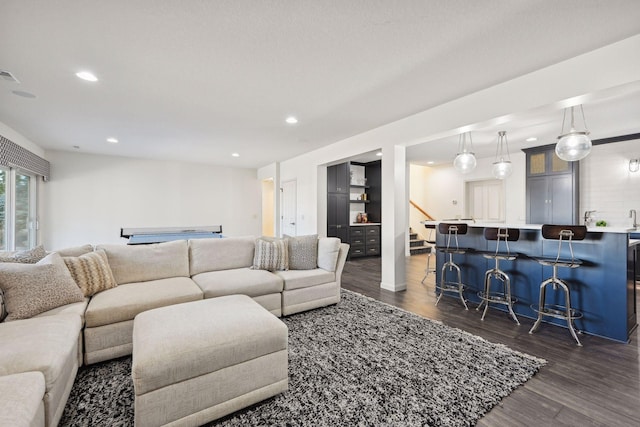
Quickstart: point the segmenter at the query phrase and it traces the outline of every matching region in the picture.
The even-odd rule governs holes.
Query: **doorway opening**
[[[275,185],[273,178],[270,178],[262,180],[262,235],[264,236],[275,237],[275,210],[274,201],[275,197],[274,190]]]

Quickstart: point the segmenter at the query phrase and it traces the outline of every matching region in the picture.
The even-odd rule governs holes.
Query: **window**
[[[36,240],[36,176],[14,168],[0,168],[0,250],[24,250],[35,246]]]

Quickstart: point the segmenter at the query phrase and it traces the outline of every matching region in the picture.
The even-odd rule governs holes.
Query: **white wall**
[[[477,165],[475,170],[468,174],[464,175],[460,173],[450,164],[433,167],[420,167],[424,171],[420,174],[412,175],[411,190],[414,199],[414,188],[425,193],[416,197],[420,197],[424,204],[420,205],[437,220],[467,217],[466,206],[465,187],[467,182],[495,179],[492,174],[492,165],[495,159],[491,157],[477,159]],[[505,223],[512,224],[524,223],[526,219],[526,156],[522,151],[514,153],[510,156],[513,168],[512,174],[504,180],[505,219]],[[420,178],[423,182],[419,185],[412,181]]]
[[[83,244],[126,243],[119,235],[121,227],[169,227],[222,225],[224,234],[229,236],[250,235],[261,235],[261,192],[260,183],[253,169],[226,168],[201,164],[151,160],[51,151],[46,155],[52,166],[51,180],[44,184],[44,212],[41,223],[43,243],[48,250]]]
[[[629,160],[633,158],[640,158],[640,139],[594,146],[590,155],[581,161],[580,176],[580,219],[586,210],[597,210],[594,216],[596,220],[605,220],[609,226],[623,227],[631,225],[632,220],[629,216],[629,209],[635,209],[640,214],[640,172],[631,173],[628,168]]]
[[[0,122],[0,135],[1,135],[18,145],[24,148],[41,157],[45,158],[43,149],[18,132],[8,126],[2,122]]]

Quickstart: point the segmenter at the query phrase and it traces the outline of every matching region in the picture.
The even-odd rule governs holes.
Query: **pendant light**
[[[498,141],[496,149],[496,157],[492,169],[493,176],[498,179],[504,179],[511,175],[512,171],[512,164],[510,160],[510,157],[508,148],[508,144],[506,136],[506,131],[498,131]],[[504,158],[506,153],[506,159]]]
[[[564,133],[565,122],[567,109],[564,110],[563,120],[561,134],[557,139],[558,139],[555,149],[557,156],[561,159],[567,161],[577,161],[586,157],[591,152],[592,143],[587,128],[582,105],[580,105],[584,128],[583,132],[576,130],[574,116],[574,106],[571,107],[571,123],[569,132]]]
[[[466,174],[474,170],[476,166],[476,160],[475,156],[473,152],[472,142],[470,133],[462,133],[459,138],[458,153],[455,158],[453,163],[455,168],[461,173]],[[467,135],[469,141],[467,145]]]

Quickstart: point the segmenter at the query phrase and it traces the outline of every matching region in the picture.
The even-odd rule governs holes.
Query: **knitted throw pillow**
[[[294,270],[309,270],[317,268],[318,264],[318,237],[315,233],[314,235],[310,235],[293,237],[287,236],[289,253],[289,269]]]
[[[5,306],[8,313],[6,321],[29,318],[60,306],[83,301],[84,296],[74,281],[62,258],[56,253],[52,253],[35,264],[4,263],[0,265],[0,287],[4,293]]]
[[[42,245],[40,245],[32,249],[20,251],[12,252],[5,252],[0,255],[0,262],[21,263],[34,264],[43,259],[48,254]]]
[[[107,256],[105,250],[97,250],[77,257],[63,257],[65,263],[77,285],[82,291],[85,297],[93,296],[97,293],[117,286],[117,285],[109,265]]]
[[[272,271],[288,269],[288,246],[286,240],[281,239],[267,240],[258,238],[255,243],[255,248],[254,259],[252,269],[258,269]]]

